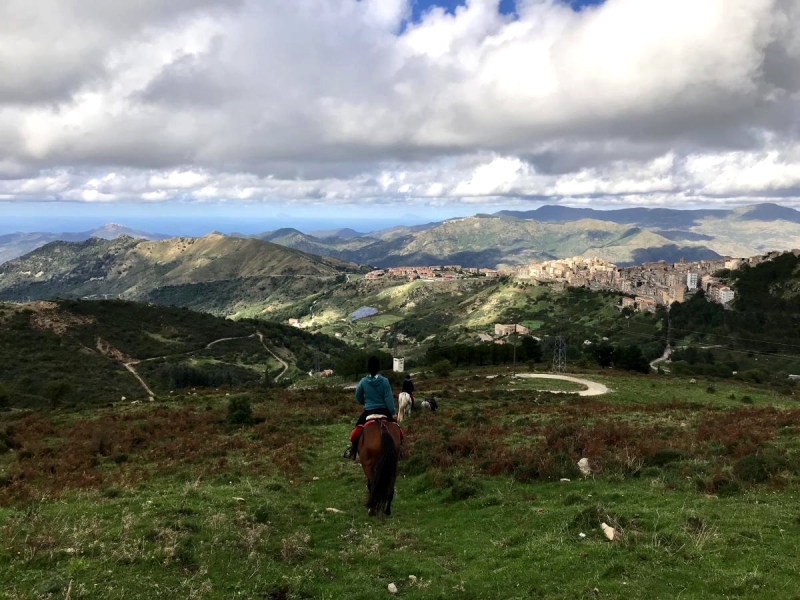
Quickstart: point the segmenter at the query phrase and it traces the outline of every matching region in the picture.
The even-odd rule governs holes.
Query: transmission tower
[[[555,342],[553,362],[553,366],[552,368],[553,372],[560,373],[566,372],[566,339],[560,335],[555,338]]]

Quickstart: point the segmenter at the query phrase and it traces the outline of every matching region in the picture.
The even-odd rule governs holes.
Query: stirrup
[[[356,456],[357,451],[354,451],[353,447],[351,446],[344,451],[343,455],[342,455],[344,459],[350,460],[354,460]]]

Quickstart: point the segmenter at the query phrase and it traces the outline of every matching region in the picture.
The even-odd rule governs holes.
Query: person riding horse
[[[378,414],[383,415],[395,422],[396,410],[394,404],[394,398],[390,383],[387,378],[379,374],[380,364],[378,357],[373,355],[369,357],[367,364],[368,375],[361,379],[356,389],[355,396],[358,403],[364,406],[364,410],[356,422],[356,427],[366,424],[368,416]],[[355,460],[358,450],[358,440],[360,436],[360,431],[357,435],[351,437],[351,446],[343,453],[343,458]]]
[[[414,404],[414,391],[415,387],[410,375],[411,374],[407,374],[402,384],[401,392],[404,392],[409,394],[411,398],[411,403],[412,409]]]

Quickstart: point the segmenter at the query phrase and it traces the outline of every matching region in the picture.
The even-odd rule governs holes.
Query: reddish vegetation
[[[782,452],[774,449],[762,462],[747,460],[762,453],[781,432],[796,432],[800,427],[800,409],[742,408],[731,410],[678,402],[644,405],[624,405],[589,399],[578,399],[539,393],[495,400],[474,395],[463,399],[442,399],[439,412],[415,414],[406,424],[406,457],[400,468],[407,474],[458,467],[490,475],[510,475],[521,481],[577,476],[576,463],[582,457],[589,458],[595,474],[636,474],[649,465],[659,466],[693,457],[707,460],[710,468],[703,485],[713,493],[729,483],[722,470],[730,465],[746,481],[762,482],[783,468]],[[146,406],[109,409],[98,416],[65,412],[28,414],[0,428],[0,448],[14,449],[7,476],[0,478],[0,506],[73,489],[130,485],[153,476],[188,473],[193,477],[234,472],[262,475],[278,472],[294,475],[301,469],[301,457],[319,441],[319,425],[354,420],[358,412],[350,391],[321,390],[297,392],[276,391],[252,397],[256,424],[236,429],[226,423],[226,405],[206,406],[199,395],[192,406]]]
[[[57,495],[67,489],[130,485],[156,474],[170,474],[189,469],[193,476],[227,472],[234,468],[260,474],[277,471],[296,472],[300,466],[298,457],[317,440],[311,425],[316,422],[328,422],[354,412],[345,398],[326,399],[314,393],[301,396],[282,392],[254,406],[254,414],[261,423],[242,429],[233,429],[225,422],[225,406],[212,409],[205,406],[178,407],[150,406],[102,414],[95,419],[68,413],[33,413],[18,419],[10,427],[0,429],[15,451],[8,478],[0,479],[0,504],[5,505],[43,495]]]
[[[644,405],[623,405],[588,399],[561,404],[557,398],[544,395],[537,402],[500,402],[479,412],[475,419],[454,422],[446,403],[434,419],[412,421],[413,432],[409,437],[410,468],[425,467],[448,468],[460,463],[492,475],[507,474],[521,480],[555,479],[577,475],[576,461],[584,457],[590,459],[594,473],[634,474],[649,464],[660,466],[672,460],[695,458],[711,459],[718,468],[763,448],[783,428],[800,426],[800,410],[780,410],[772,408],[743,408],[730,411],[678,402]],[[516,422],[512,429],[502,424],[510,421]]]

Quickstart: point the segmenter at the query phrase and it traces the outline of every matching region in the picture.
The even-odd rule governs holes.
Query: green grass
[[[260,424],[233,430],[223,423],[228,396],[202,393],[180,401],[83,412],[0,413],[0,598],[389,598],[388,584],[395,583],[404,598],[796,598],[800,572],[796,540],[800,532],[800,510],[797,496],[800,416],[795,400],[758,388],[718,382],[714,393],[676,377],[585,374],[615,390],[606,397],[589,400],[516,388],[552,382],[514,379],[486,379],[489,370],[436,379],[422,374],[416,380],[420,393],[438,392],[440,412],[416,414],[405,424],[409,456],[401,462],[393,515],[388,520],[366,517],[364,479],[359,465],[339,458],[357,411],[351,391],[332,388],[247,394]],[[744,450],[776,462],[761,483],[752,483],[741,457]],[[574,461],[584,453],[590,456],[596,474],[584,479],[575,470]],[[618,538],[610,543],[599,529],[602,521],[617,528]],[[14,440],[15,451],[2,453],[3,440]],[[550,459],[567,456],[563,465]]]

